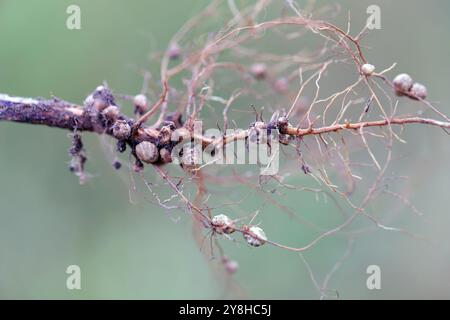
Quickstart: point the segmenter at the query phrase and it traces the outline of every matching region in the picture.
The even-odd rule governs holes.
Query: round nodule
[[[117,120],[112,128],[114,137],[115,137],[120,140],[124,140],[129,138],[131,134],[131,128],[129,124],[124,120]]]
[[[247,228],[247,232],[243,234],[244,238],[249,245],[256,247],[258,247],[266,243],[267,239],[267,238],[264,231],[260,227],[254,226],[252,226]]]
[[[237,272],[239,267],[239,266],[238,262],[233,260],[229,260],[224,263],[226,271],[230,274],[233,274]]]
[[[266,78],[267,74],[267,65],[263,63],[254,63],[250,68],[250,72],[253,77],[258,80],[262,80]]]
[[[107,106],[102,112],[102,114],[109,120],[115,121],[118,117],[120,113],[120,111],[118,107],[114,105]]]
[[[153,163],[157,161],[159,157],[159,152],[155,144],[152,143],[148,141],[143,141],[138,144],[135,149],[137,157],[143,162],[148,163]]]
[[[398,75],[394,78],[393,83],[395,90],[398,94],[402,94],[406,93],[412,88],[413,84],[413,79],[408,74],[404,73]]]
[[[168,56],[170,60],[175,60],[179,58],[181,54],[181,49],[178,45],[178,44],[174,42],[175,43],[171,43],[168,49]]]
[[[148,107],[148,101],[146,96],[142,94],[137,94],[133,99],[133,103],[139,113],[144,113],[147,111]]]
[[[227,216],[223,214],[220,214],[215,216],[211,219],[211,223],[214,228],[215,228],[216,232],[221,233],[230,234],[234,232],[235,230],[235,225],[233,220],[232,220]]]
[[[420,100],[422,100],[426,99],[428,93],[427,92],[427,88],[423,85],[419,83],[414,83],[410,90],[410,94],[416,98]]]
[[[361,66],[361,71],[364,76],[369,76],[373,75],[373,74],[375,70],[375,66],[371,64],[367,63]]]

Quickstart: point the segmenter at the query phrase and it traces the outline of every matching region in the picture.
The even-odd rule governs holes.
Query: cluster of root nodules
[[[241,8],[233,2],[214,1],[173,36],[165,52],[153,55],[152,59],[160,61],[160,77],[146,72],[143,90],[137,96],[120,96],[134,103],[134,116],[128,118],[119,110],[111,93],[102,86],[89,97],[85,106],[105,132],[117,139],[117,151],[121,153],[129,147],[133,162],[132,169],[141,175],[145,190],[150,192],[150,201],[162,207],[172,215],[177,209],[188,213],[194,218],[194,228],[199,246],[214,258],[219,251],[224,269],[230,274],[237,271],[238,263],[226,256],[218,238],[247,243],[252,249],[271,246],[299,253],[312,248],[326,238],[340,235],[352,243],[354,238],[372,230],[381,229],[414,237],[418,236],[395,226],[395,214],[406,205],[419,216],[423,215],[411,203],[401,187],[405,177],[385,176],[395,157],[395,144],[404,142],[401,134],[408,123],[420,122],[414,117],[425,114],[436,125],[444,127],[449,119],[427,100],[427,91],[424,85],[415,82],[406,74],[391,74],[395,66],[376,66],[376,61],[367,61],[364,54],[363,38],[367,33],[365,29],[355,33],[349,23],[342,27],[333,25],[328,19],[333,16],[338,8],[331,6],[305,11],[293,1],[275,2],[260,0],[253,6]],[[280,159],[278,172],[267,175],[260,175],[261,166],[236,164],[216,165],[212,162],[193,167],[164,165],[172,162],[171,150],[185,139],[183,133],[177,141],[169,138],[176,129],[192,135],[196,120],[203,120],[203,128],[219,128],[223,134],[213,137],[197,136],[202,150],[213,144],[215,153],[228,144],[255,140],[262,145],[268,142],[260,134],[278,130],[281,146],[274,155]],[[82,169],[84,163],[81,146],[70,152],[75,158],[76,173]],[[368,205],[376,199],[390,207],[385,216]],[[301,203],[311,203],[311,197],[316,200],[317,210],[305,212]],[[222,28],[213,34],[210,24],[226,18]],[[329,275],[319,289],[321,295],[327,295]],[[275,238],[282,238],[297,245],[277,243]],[[180,155],[189,158],[196,157],[192,150]],[[283,229],[297,236],[285,239]],[[237,156],[234,151],[226,153],[227,160]],[[278,222],[265,224],[265,216],[272,222],[275,215]],[[225,130],[234,128],[243,129],[229,134]],[[151,168],[149,175],[145,175],[143,168]],[[393,52],[393,61],[402,56]],[[211,245],[204,245],[208,238]]]

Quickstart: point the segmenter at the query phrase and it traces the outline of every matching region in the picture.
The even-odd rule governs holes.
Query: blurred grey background
[[[68,132],[36,126],[0,122],[0,298],[48,298],[78,299],[83,298],[165,299],[234,297],[210,270],[208,263],[192,239],[189,216],[181,215],[179,220],[145,201],[144,196],[135,195],[136,200],[130,203],[130,185],[114,172],[98,138],[86,133],[85,140],[89,158],[87,170],[94,175],[88,184],[81,186],[67,168],[69,143]],[[54,95],[79,103],[104,79],[116,92],[137,94],[142,86],[141,70],[148,69],[157,74],[158,65],[149,61],[150,52],[163,51],[171,37],[185,21],[199,12],[209,1],[137,1],[75,0],[50,1],[0,0],[0,92],[12,95],[33,97]],[[414,126],[406,130],[407,145],[397,145],[403,157],[396,160],[389,173],[409,175],[407,188],[415,206],[426,214],[427,220],[419,219],[398,201],[399,218],[393,224],[433,238],[431,245],[399,234],[379,230],[357,238],[352,253],[332,279],[328,287],[339,290],[340,298],[450,298],[450,212],[448,201],[450,186],[450,138],[440,129]],[[343,11],[334,22],[345,28],[348,9],[352,15],[352,33],[359,31],[365,23],[367,6],[375,3],[381,7],[382,29],[371,32],[365,41],[368,59],[379,67],[398,62],[397,71],[407,71],[427,85],[430,97],[446,114],[450,114],[449,80],[450,61],[450,3],[444,0],[422,1],[340,1]],[[256,250],[232,243],[225,243],[228,255],[240,262],[240,268],[235,278],[248,298],[304,298],[317,299],[319,295],[298,255],[268,246]],[[304,255],[320,282],[346,249],[345,239],[339,236],[327,239]],[[285,216],[279,217],[276,208],[265,210],[261,220],[267,233],[283,243],[302,244],[311,239],[311,235],[296,232]],[[313,196],[300,194],[283,199],[283,204],[309,212],[323,222],[333,205],[318,205]],[[65,269],[72,264],[80,265],[82,272],[82,290],[67,291]],[[66,28],[66,8],[71,4],[80,5],[82,15],[82,29],[74,32]],[[372,264],[380,265],[382,273],[382,289],[370,291],[366,287],[366,267]],[[382,203],[375,203],[383,210],[391,210]]]

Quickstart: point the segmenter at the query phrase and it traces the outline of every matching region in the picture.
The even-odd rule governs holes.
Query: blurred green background
[[[88,184],[80,186],[77,179],[67,169],[69,140],[67,132],[42,127],[0,122],[0,298],[58,298],[67,299],[92,298],[158,299],[209,298],[234,297],[209,269],[208,262],[199,251],[192,238],[189,217],[184,214],[172,216],[145,201],[143,195],[130,203],[129,184],[114,172],[98,138],[87,133],[85,140],[89,156],[88,171],[94,175]],[[20,96],[58,96],[70,101],[80,102],[105,79],[116,92],[137,94],[142,86],[141,70],[148,69],[157,74],[158,65],[149,61],[149,53],[164,50],[170,38],[186,20],[198,13],[209,1],[119,1],[115,0],[51,1],[0,0],[0,92]],[[398,147],[404,157],[396,160],[389,173],[410,175],[408,186],[414,205],[426,213],[427,220],[418,219],[397,200],[400,219],[394,220],[393,224],[433,238],[429,244],[394,233],[379,231],[358,237],[352,253],[332,279],[329,288],[338,289],[341,298],[450,298],[450,209],[448,203],[450,184],[450,144],[447,136],[440,129],[415,126],[406,130],[405,137],[409,143]],[[406,70],[428,86],[430,99],[438,104],[446,114],[450,114],[449,80],[450,34],[450,1],[357,1],[340,1],[342,12],[335,22],[346,28],[347,10],[351,10],[353,34],[365,24],[367,5],[378,4],[381,9],[382,29],[371,32],[366,41],[369,61],[384,67],[398,61],[397,70]],[[268,246],[256,250],[232,243],[225,243],[228,255],[239,262],[240,268],[235,278],[248,298],[319,298],[305,266],[297,255]],[[331,236],[305,255],[320,282],[346,249],[345,238]],[[288,244],[306,244],[312,236],[295,230],[285,216],[279,217],[276,208],[266,209],[260,219],[269,236]],[[307,212],[324,222],[333,204],[317,204],[313,196],[298,194],[283,199],[283,204]],[[72,264],[80,265],[82,272],[82,290],[67,291],[65,269]],[[382,289],[371,291],[366,288],[366,267],[372,264],[380,265],[382,272]],[[81,7],[82,30],[66,29],[66,7],[75,3]],[[255,198],[252,210],[256,208],[260,199]]]

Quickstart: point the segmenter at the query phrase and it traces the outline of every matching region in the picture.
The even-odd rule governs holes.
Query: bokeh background
[[[110,167],[111,158],[104,154],[100,140],[93,135],[84,135],[89,156],[88,171],[94,175],[88,184],[80,186],[77,179],[67,169],[69,140],[67,132],[43,127],[0,122],[0,297],[8,299],[23,298],[28,299],[51,298],[73,299],[86,298],[162,299],[205,298],[210,299],[234,297],[212,271],[192,239],[190,218],[184,215],[172,215],[146,202],[144,196],[134,195],[130,204],[130,185]],[[0,0],[0,92],[20,96],[56,96],[79,103],[104,79],[117,92],[137,94],[142,86],[141,70],[148,69],[157,74],[158,65],[149,60],[150,53],[164,50],[170,38],[186,20],[198,13],[209,1],[163,1],[72,0],[50,1]],[[375,231],[357,238],[352,253],[330,282],[330,288],[338,289],[341,298],[450,298],[450,211],[448,201],[450,186],[450,145],[448,136],[439,129],[416,126],[406,129],[405,136],[409,144],[398,146],[401,155],[390,169],[390,173],[410,175],[405,188],[416,206],[426,214],[427,219],[419,219],[397,200],[398,218],[391,223],[433,238],[430,244],[394,233]],[[366,41],[369,59],[376,65],[385,66],[398,61],[397,70],[406,70],[428,86],[430,99],[450,115],[449,79],[450,61],[450,3],[444,0],[422,1],[354,1],[340,1],[343,11],[333,22],[346,27],[347,10],[351,11],[353,33],[361,29],[367,16],[366,8],[373,3],[381,7],[382,29],[371,32]],[[268,246],[255,250],[242,245],[225,243],[227,253],[241,265],[235,278],[248,298],[317,299],[319,295],[298,255]],[[346,249],[345,238],[333,237],[325,240],[304,255],[320,282]],[[275,208],[267,208],[261,218],[268,234],[283,243],[302,244],[311,239],[311,234],[296,232],[285,216],[281,218]],[[324,221],[333,204],[317,204],[313,196],[298,194],[284,199],[282,204],[308,212]],[[80,265],[82,272],[82,290],[66,290],[66,267],[72,264]],[[66,29],[66,8],[71,4],[80,5],[82,15],[82,30],[74,31]],[[372,264],[380,265],[382,273],[382,289],[371,291],[366,288],[366,267]],[[379,210],[394,210],[391,206],[377,203]],[[255,197],[253,210],[261,200]]]

